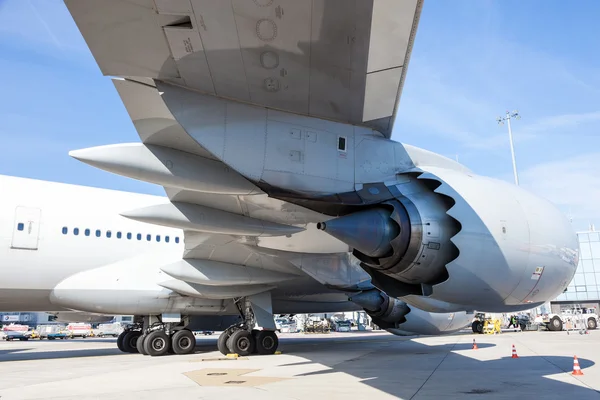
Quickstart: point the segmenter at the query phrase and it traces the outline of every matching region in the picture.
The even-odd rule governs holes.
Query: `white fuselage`
[[[182,230],[132,220],[121,216],[121,212],[168,202],[168,198],[163,197],[0,175],[2,194],[0,198],[0,311],[57,311],[70,310],[92,312],[100,314],[141,314],[169,312],[184,312],[192,314],[217,314],[238,313],[232,302],[228,301],[183,297],[159,284],[170,279],[159,267],[181,260],[184,253],[184,235]],[[298,278],[281,286],[273,305],[282,312],[310,312],[312,308],[339,311],[360,309],[354,304],[349,302],[343,293],[330,290],[297,270]]]
[[[164,197],[139,194],[6,176],[0,176],[0,311],[18,310],[22,311],[37,310],[49,311],[57,307],[50,303],[49,294],[60,281],[76,273],[106,265],[144,253],[154,252],[169,253],[179,257],[184,253],[183,234],[181,230],[133,221],[119,215],[119,213],[142,206],[163,203],[168,200]]]

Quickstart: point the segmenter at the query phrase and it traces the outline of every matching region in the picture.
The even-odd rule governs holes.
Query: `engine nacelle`
[[[482,309],[499,312],[530,309],[554,298],[562,292],[574,275],[578,260],[578,245],[576,236],[566,217],[551,203],[509,183],[466,173],[462,171],[432,167],[426,173],[406,174],[402,183],[387,187],[394,198],[353,213],[319,224],[319,228],[351,246],[362,267],[370,274],[374,285],[391,296],[424,310],[435,312]]]
[[[413,335],[417,334],[428,335],[435,335],[452,333],[464,328],[470,324],[474,315],[465,312],[447,313],[435,313],[427,312],[411,306],[400,300],[390,297],[386,294],[377,290],[370,290],[351,296],[350,301],[362,306],[372,319],[375,324],[391,333],[398,335]]]

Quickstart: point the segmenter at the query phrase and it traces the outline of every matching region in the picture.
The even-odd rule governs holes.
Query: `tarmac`
[[[538,397],[544,399],[600,399],[600,368],[596,363],[600,358],[600,329],[584,335],[562,332],[519,332],[494,335],[460,334],[435,337],[399,337],[379,331],[323,334],[279,334],[281,355],[228,358],[215,351],[217,335],[198,336],[196,353],[191,355],[154,357],[121,353],[116,348],[115,339],[94,338],[51,341],[0,342],[0,400],[27,399],[166,399],[326,399],[510,399]],[[571,375],[576,355],[583,375]],[[513,343],[519,358],[511,358]],[[471,349],[475,338],[478,349]]]

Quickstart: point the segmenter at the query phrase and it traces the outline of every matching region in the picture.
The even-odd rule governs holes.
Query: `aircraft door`
[[[20,206],[16,208],[11,248],[18,249],[26,249],[37,250],[38,246],[41,215],[41,209],[37,208],[25,207]]]

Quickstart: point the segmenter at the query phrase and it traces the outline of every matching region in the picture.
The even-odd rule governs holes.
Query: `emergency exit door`
[[[23,249],[38,250],[38,245],[40,228],[41,210],[37,208],[23,207],[18,207],[16,208],[13,232],[12,243],[11,247],[15,249]]]

